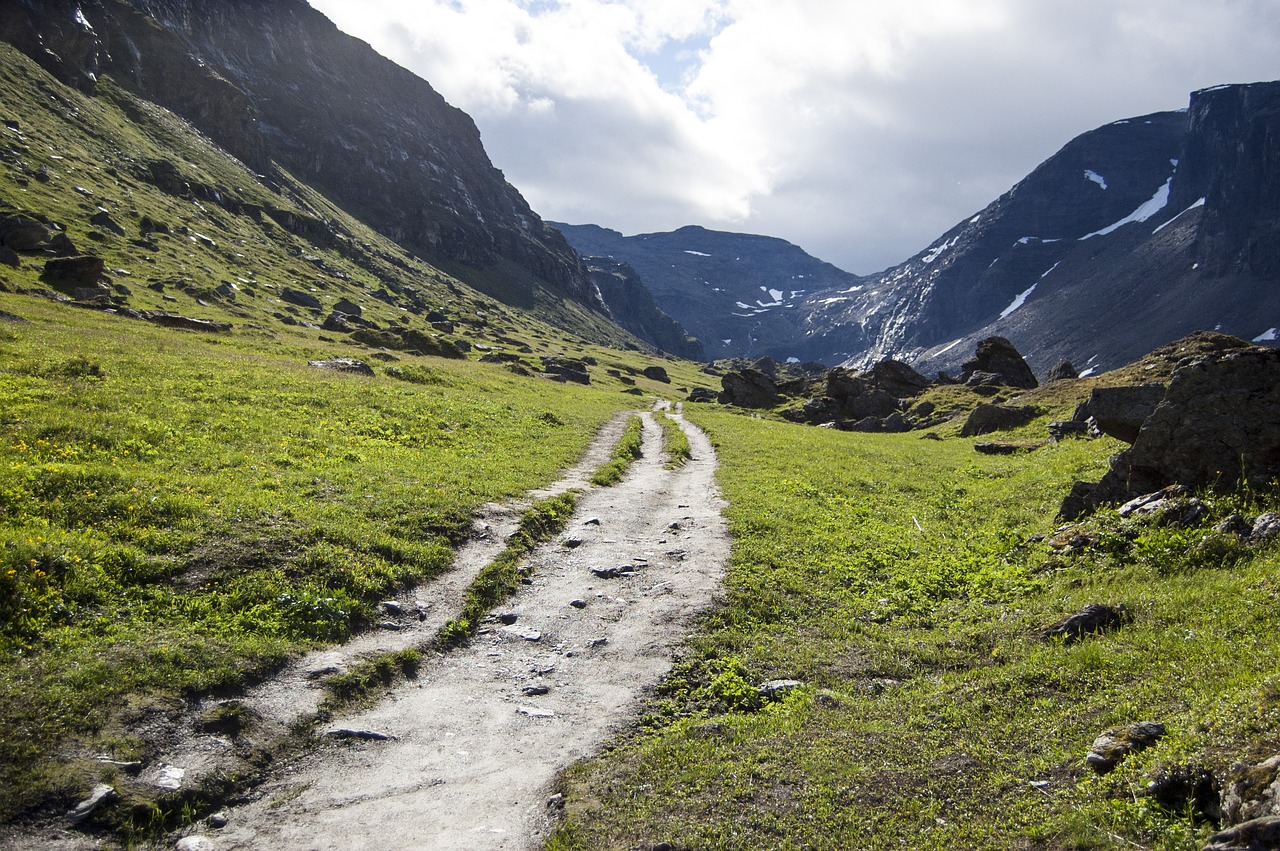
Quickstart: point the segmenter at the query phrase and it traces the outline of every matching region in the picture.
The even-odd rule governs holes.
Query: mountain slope
[[[1220,87],[1192,94],[1190,109],[1115,122],[1077,138],[980,213],[952,229],[915,257],[872,278],[863,294],[843,302],[809,303],[811,327],[831,358],[864,365],[887,355],[908,361],[927,373],[955,367],[970,353],[976,340],[996,334],[1010,338],[1038,371],[1063,358],[1101,370],[1129,361],[1160,342],[1210,327],[1251,340],[1280,324],[1280,176],[1274,154],[1280,144],[1280,83]]]
[[[771,237],[713,231],[691,225],[669,233],[643,234],[629,237],[598,226],[555,224],[582,254],[613,258],[634,267],[660,307],[700,340],[710,358],[771,356],[779,360],[807,356],[806,331],[800,306],[809,293],[858,288],[862,279],[813,257],[789,242]]]
[[[554,229],[547,227],[487,159],[476,126],[466,114],[448,105],[427,83],[374,52],[368,45],[345,34],[301,0],[207,3],[184,0],[17,0],[0,19],[0,34],[64,82],[91,92],[99,75],[109,74],[136,94],[178,113],[252,168],[269,174],[274,161],[404,247],[511,304],[531,306],[541,286],[602,311],[581,261]]]

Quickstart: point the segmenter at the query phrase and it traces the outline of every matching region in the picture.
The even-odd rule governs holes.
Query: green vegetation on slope
[[[89,737],[86,751],[135,751],[140,743],[92,743],[112,708],[131,695],[178,694],[240,683],[273,665],[292,649],[343,639],[372,619],[374,604],[387,593],[449,569],[453,547],[468,534],[473,509],[546,483],[582,452],[595,431],[628,397],[581,388],[518,377],[499,367],[435,360],[430,384],[341,375],[305,366],[318,352],[228,338],[180,334],[124,319],[10,296],[2,303],[30,320],[28,324],[0,323],[0,529],[0,645],[0,722],[4,726],[0,813],[10,815],[57,785],[55,751],[68,735]]]
[[[1211,829],[1142,795],[1157,770],[1199,764],[1222,774],[1233,761],[1270,755],[1280,746],[1280,648],[1274,640],[1280,604],[1276,551],[1209,532],[1209,524],[1246,504],[1239,498],[1217,497],[1208,526],[1187,530],[1122,523],[1112,513],[1092,520],[1097,546],[1076,555],[1057,554],[1031,537],[1052,531],[1056,506],[1073,479],[1096,479],[1114,442],[1068,442],[1019,456],[995,458],[974,454],[971,442],[844,434],[696,409],[688,415],[710,432],[722,456],[721,479],[735,542],[724,606],[705,619],[688,652],[651,701],[644,724],[599,757],[575,767],[565,779],[566,816],[551,848],[628,848],[667,842],[678,848],[1198,848]],[[1101,730],[1142,720],[1163,721],[1170,735],[1102,779],[1086,769],[1083,756]],[[1040,639],[1040,629],[1092,603],[1125,603],[1134,617],[1124,628],[1072,644]],[[770,698],[755,687],[782,678],[805,685]]]

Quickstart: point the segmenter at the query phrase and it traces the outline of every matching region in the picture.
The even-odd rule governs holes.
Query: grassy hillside
[[[0,669],[0,821],[44,803],[56,813],[114,770],[97,757],[128,762],[149,752],[134,723],[180,697],[234,687],[261,676],[297,650],[342,640],[371,622],[377,600],[447,570],[476,508],[548,483],[581,453],[600,424],[616,413],[702,380],[695,366],[659,358],[602,318],[543,294],[528,312],[512,310],[402,252],[287,174],[257,177],[173,116],[103,81],[92,100],[62,86],[4,45],[0,47],[0,218],[18,212],[42,221],[53,235],[106,260],[107,279],[91,309],[41,279],[47,253],[23,252],[17,267],[0,267]],[[592,377],[590,387],[540,378],[544,355],[581,361]],[[136,317],[162,312],[231,325],[222,331],[173,330]],[[309,360],[354,357],[372,365],[374,376],[345,375],[308,366]],[[346,329],[321,327],[341,298],[359,306],[359,323]],[[172,165],[186,186],[161,188],[153,164]],[[651,382],[640,371],[661,361],[676,383]],[[318,299],[319,309],[288,300],[287,289]]]
[[[751,419],[686,405],[717,443],[735,546],[724,607],[705,619],[687,654],[649,703],[643,723],[600,757],[577,766],[565,779],[566,817],[550,848],[827,848],[1200,848],[1211,828],[1144,795],[1153,776],[1192,765],[1223,775],[1233,762],[1270,756],[1280,745],[1280,648],[1274,640],[1280,609],[1276,546],[1243,544],[1208,528],[1231,511],[1275,506],[1274,493],[1214,497],[1211,519],[1191,530],[1137,524],[1104,513],[1078,531],[1097,545],[1065,556],[1034,535],[1053,535],[1055,508],[1073,479],[1097,478],[1117,443],[1073,441],[1002,459],[978,455],[969,441],[847,434]],[[1106,777],[1096,777],[1083,760],[1096,735],[1110,727],[1145,720],[1164,722],[1168,736]],[[1126,604],[1133,620],[1116,631],[1070,644],[1038,637],[1041,629],[1091,603]],[[756,687],[770,680],[799,680],[794,690],[763,698]]]

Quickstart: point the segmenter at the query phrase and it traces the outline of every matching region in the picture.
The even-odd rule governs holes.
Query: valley
[[[1251,340],[1270,323],[1271,160],[1264,158],[1274,83],[1196,93],[1190,109],[1087,133],[1009,193],[900,266],[854,277],[780,240],[692,228],[639,236],[544,224],[487,161],[469,118],[299,2],[204,6],[180,0],[31,1],[0,24],[0,748],[0,848],[415,848],[680,849],[727,848],[1264,849],[1280,819],[1280,645],[1279,358]],[[883,357],[892,354],[930,375],[973,359],[976,346],[1047,380],[973,366],[956,381],[933,381]],[[330,46],[344,74],[268,50],[272,39]],[[1163,336],[1114,342],[1079,317],[1104,314]],[[1253,324],[1187,337],[1212,304]],[[317,128],[314,109],[328,98],[348,109]],[[1060,357],[1076,358],[1081,376],[1043,374]],[[410,115],[379,135],[401,96]],[[797,363],[840,355],[846,370]],[[754,372],[760,399],[734,394]],[[1056,275],[1074,275],[1083,289],[1056,289]],[[1170,298],[1137,304],[1157,284]],[[1231,148],[1236,124],[1254,144]]]

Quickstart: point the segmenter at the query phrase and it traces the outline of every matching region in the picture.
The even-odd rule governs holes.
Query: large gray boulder
[[[1083,407],[1084,419],[1092,416],[1100,432],[1131,444],[1136,440],[1142,425],[1165,397],[1166,387],[1160,384],[1100,388],[1094,389]]]
[[[734,405],[746,408],[767,408],[775,406],[781,401],[781,397],[772,381],[761,372],[750,368],[737,372],[730,372],[721,377],[722,391],[719,397],[720,403]]]
[[[1035,407],[1027,407],[1004,406],[981,403],[971,412],[960,432],[960,437],[972,437],[997,431],[1013,428],[1024,425],[1034,419],[1039,413]]]
[[[1206,487],[1231,488],[1243,482],[1265,482],[1280,476],[1280,350],[1252,346],[1198,357],[1181,364],[1174,372],[1165,396],[1141,427],[1132,446],[1112,459],[1110,471],[1096,484],[1077,482],[1063,504],[1060,513],[1066,520],[1078,517],[1102,504],[1120,502],[1179,483],[1195,490]]]
[[[864,376],[875,388],[899,398],[913,397],[927,388],[931,381],[905,363],[892,359],[886,358],[873,365]]]
[[[13,215],[0,220],[0,244],[16,251],[28,251],[35,250],[48,241],[50,234],[49,230],[41,223],[27,216],[21,215]]]
[[[963,364],[960,381],[966,384],[975,373],[988,373],[996,376],[995,381],[1002,385],[1026,389],[1033,389],[1039,386],[1034,374],[1021,355],[1008,339],[996,336],[985,339],[978,343],[974,357]]]

